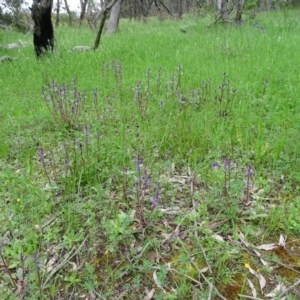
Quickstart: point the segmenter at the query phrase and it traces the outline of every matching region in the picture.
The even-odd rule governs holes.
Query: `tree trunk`
[[[178,16],[179,19],[183,19],[182,18],[183,13],[182,0],[179,0],[179,3]]]
[[[257,4],[258,8],[259,11],[263,11],[264,9],[264,0],[258,0]]]
[[[241,22],[242,20],[242,15],[245,2],[245,0],[238,0],[235,6],[236,8],[236,12],[235,21],[237,22]]]
[[[112,34],[116,32],[118,26],[120,14],[121,4],[122,4],[122,0],[117,0],[117,1],[113,7],[112,8],[109,20],[108,22],[107,31],[108,34]]]
[[[54,32],[51,17],[51,13],[53,2],[53,0],[33,0],[32,6],[30,9],[32,18],[34,22],[33,42],[36,54],[38,58],[42,56],[43,53],[49,50],[53,50],[55,38],[54,40]]]
[[[79,19],[80,23],[81,25],[82,23],[82,22],[84,19],[85,14],[88,1],[89,0],[80,0],[81,10]]]
[[[64,0],[65,8],[67,12],[69,19],[69,25],[73,24],[72,23],[72,15],[70,10],[68,4],[67,0]]]
[[[224,21],[227,21],[229,17],[228,0],[218,0],[217,4],[221,19]]]
[[[57,0],[56,9],[56,23],[55,24],[57,28],[59,25],[59,20],[60,6],[60,0]]]
[[[267,0],[267,9],[269,10],[273,9],[273,0]]]
[[[94,45],[93,49],[96,50],[98,48],[100,41],[102,33],[107,15],[111,9],[117,1],[118,0],[111,0],[111,2],[104,8],[102,17],[100,22],[99,27],[94,44]]]

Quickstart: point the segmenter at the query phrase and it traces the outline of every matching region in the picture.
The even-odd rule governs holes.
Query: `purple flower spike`
[[[135,163],[137,166],[137,170],[139,173],[143,164],[143,160],[139,154],[138,153],[136,160],[135,159]]]
[[[224,168],[225,172],[230,173],[231,167],[231,160],[227,158],[225,158],[224,161]]]
[[[250,165],[249,164],[246,168],[246,177],[248,178],[252,177],[253,173],[254,173],[253,170],[252,166]]]

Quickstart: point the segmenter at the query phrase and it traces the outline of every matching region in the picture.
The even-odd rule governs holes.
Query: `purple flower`
[[[211,168],[215,169],[219,167],[218,163],[217,162],[213,162],[211,165]]]

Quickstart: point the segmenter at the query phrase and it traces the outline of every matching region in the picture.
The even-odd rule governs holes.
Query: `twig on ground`
[[[283,291],[282,292],[278,297],[275,297],[280,299],[284,296],[290,291],[298,285],[300,284],[300,279],[298,279],[294,284],[287,288]],[[271,299],[273,300],[276,298]]]
[[[208,300],[211,300],[212,298],[213,289],[213,285],[211,283],[209,286],[209,291]]]
[[[188,279],[195,283],[201,287],[202,287],[202,286],[201,282],[193,278],[188,275],[184,274],[181,272],[177,270],[172,268],[166,267],[167,270],[178,274],[182,275]],[[152,266],[151,269],[156,270],[161,270],[161,268]],[[226,300],[225,297],[224,299]]]
[[[76,249],[76,247],[74,246],[62,262],[53,269],[49,276],[45,281],[43,285],[43,289],[45,287],[55,273],[60,269],[70,260],[78,253],[85,243],[87,239],[90,236],[87,236],[83,241],[80,246]]]
[[[240,294],[238,294],[239,297],[247,299],[258,300],[263,300],[265,299],[258,298],[251,296]]]
[[[205,260],[207,266],[210,273],[211,275],[212,273],[212,269],[209,263],[208,262],[207,258],[206,253],[201,243],[200,246],[200,247]]]

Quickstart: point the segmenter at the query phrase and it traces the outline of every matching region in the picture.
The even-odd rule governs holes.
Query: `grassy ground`
[[[99,50],[92,52],[72,52],[75,45],[92,45],[95,35],[87,28],[69,28],[63,25],[55,31],[58,46],[55,52],[38,61],[34,56],[31,38],[12,31],[0,32],[0,43],[4,45],[21,40],[31,43],[26,47],[14,50],[0,49],[0,54],[16,57],[13,62],[0,64],[1,107],[0,156],[1,233],[0,246],[0,293],[3,299],[232,299],[260,298],[299,299],[299,288],[285,290],[299,278],[300,255],[299,222],[300,197],[298,188],[300,179],[299,109],[300,105],[299,74],[300,17],[298,11],[281,11],[258,15],[242,24],[211,25],[213,21],[210,17],[201,18],[187,17],[181,21],[152,19],[146,24],[121,20],[119,32],[111,36],[103,36]]]

